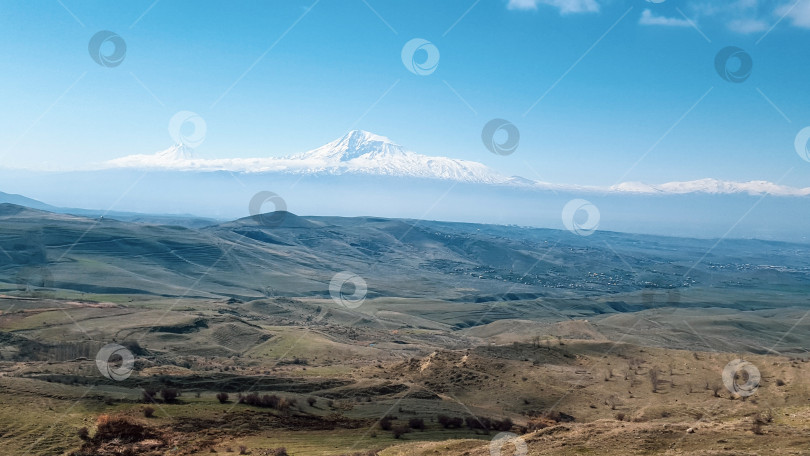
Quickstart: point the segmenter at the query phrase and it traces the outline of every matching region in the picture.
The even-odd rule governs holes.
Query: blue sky
[[[808,45],[810,41],[810,1],[721,1],[519,0],[409,1],[359,0],[207,2],[158,1],[106,2],[45,0],[33,2],[4,2],[0,8],[0,103],[0,164],[13,167],[64,168],[139,153],[153,153],[173,145],[166,126],[174,113],[185,110],[198,113],[207,123],[207,135],[197,153],[209,157],[279,156],[314,149],[356,127],[386,136],[416,152],[479,161],[503,172],[556,183],[610,185],[620,180],[655,183],[711,177],[737,181],[761,179],[804,188],[810,181],[810,163],[801,160],[792,147],[797,132],[810,124]],[[486,150],[479,139],[483,125],[492,118],[505,118],[520,128],[521,144],[512,156],[495,156]],[[87,52],[90,38],[100,30],[112,30],[126,41],[127,53],[121,65],[109,68],[96,64]],[[434,73],[422,76],[407,71],[400,56],[404,44],[415,37],[431,41],[441,53]],[[725,81],[715,71],[716,52],[729,45],[740,47],[753,58],[753,72],[742,84]]]

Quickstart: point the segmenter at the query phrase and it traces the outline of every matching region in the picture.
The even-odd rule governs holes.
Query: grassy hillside
[[[290,213],[275,227],[250,218],[199,229],[95,219],[44,212],[13,205],[0,205],[0,400],[0,444],[12,454],[74,455],[235,453],[313,455],[489,455],[493,440],[501,431],[519,435],[529,454],[797,454],[807,448],[810,384],[806,381],[810,263],[805,245],[734,240],[722,242],[603,233],[584,238],[552,230],[371,218],[298,217]],[[363,303],[348,307],[330,298],[329,281],[339,271],[353,271],[369,284]],[[132,375],[119,381],[104,376],[94,358],[109,343],[123,344],[134,356]],[[726,387],[722,374],[728,363],[740,357],[757,367],[761,375],[755,394],[746,397]]]

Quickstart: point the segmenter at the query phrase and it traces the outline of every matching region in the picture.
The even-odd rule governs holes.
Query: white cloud
[[[802,28],[810,28],[810,0],[689,0],[684,7],[689,12],[692,20],[711,18],[713,22],[718,22],[733,32],[744,34],[761,33],[767,30],[781,18],[787,19],[782,23]],[[560,14],[595,13],[600,11],[600,3],[606,3],[607,0],[508,0],[507,7],[514,10],[537,10],[541,4],[558,9]],[[691,25],[688,19],[658,15],[649,9],[644,9],[638,24],[677,27],[687,27]],[[646,0],[655,3],[662,3],[667,0],[654,1]]]
[[[792,25],[804,28],[810,28],[810,1],[805,1],[797,4],[792,2],[781,6],[782,7],[777,8],[776,13],[779,17],[785,16],[789,18]]]
[[[510,0],[507,6],[509,9],[528,10],[536,10],[539,4],[549,5],[558,9],[561,14],[598,12],[600,8],[596,0]]]
[[[732,31],[745,34],[761,32],[767,30],[770,26],[769,22],[759,19],[736,19],[738,20],[733,20],[728,23],[728,28]]]
[[[810,0],[691,0],[686,7],[690,12],[692,17],[705,19],[709,18],[723,25],[732,32],[744,34],[762,33],[769,29],[783,17],[788,19],[781,23],[797,27],[810,28]],[[709,22],[704,19],[703,23]]]
[[[663,16],[655,16],[649,9],[645,9],[642,14],[638,24],[645,25],[656,25],[663,26],[684,27],[688,27],[691,25],[689,21],[685,19],[672,18]]]

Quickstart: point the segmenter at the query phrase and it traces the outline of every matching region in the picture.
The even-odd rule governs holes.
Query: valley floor
[[[258,455],[479,455],[512,454],[509,445],[525,443],[527,455],[564,454],[807,454],[810,450],[810,382],[806,381],[807,359],[791,356],[672,349],[611,340],[611,324],[574,319],[557,323],[497,322],[511,329],[507,334],[495,324],[464,331],[403,324],[392,329],[370,315],[364,323],[346,324],[340,311],[323,303],[280,299],[241,303],[211,301],[181,302],[167,313],[159,302],[146,300],[125,302],[8,296],[0,321],[0,430],[3,454],[72,455],[239,453]],[[100,340],[121,342],[135,354],[134,371],[120,382],[102,377],[94,359]],[[762,376],[751,396],[742,396],[726,388],[722,374],[729,362],[741,357],[756,367]],[[521,440],[506,444],[499,454],[491,445],[504,431]],[[308,306],[323,306],[318,318],[308,320],[294,312]],[[164,390],[176,390],[180,397],[164,397]],[[216,397],[223,392],[229,395],[223,402]],[[74,319],[88,334],[77,331]]]

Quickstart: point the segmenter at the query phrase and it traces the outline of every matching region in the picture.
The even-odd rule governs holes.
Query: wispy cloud
[[[759,33],[770,29],[776,23],[786,17],[790,19],[789,24],[797,27],[810,28],[810,0],[758,0],[708,1],[698,0],[690,4],[690,8],[699,16],[715,19],[725,24],[726,28],[734,32],[744,34]]]
[[[691,19],[696,22],[701,18],[717,23],[731,31],[742,34],[760,33],[769,29],[777,22],[786,19],[784,23],[801,28],[810,28],[810,0],[692,0],[685,3],[684,9],[690,12]],[[604,0],[508,0],[507,7],[513,10],[538,10],[542,5],[555,8],[563,15],[582,13],[599,13]],[[642,13],[638,24],[648,26],[683,27],[695,27],[687,18],[673,17],[655,13],[654,9],[646,8]]]
[[[645,9],[642,14],[638,24],[645,25],[665,26],[678,27],[690,27],[691,25],[689,21],[685,19],[674,18],[662,16],[657,16],[648,9]]]
[[[584,13],[591,13],[600,11],[600,7],[596,0],[510,0],[507,6],[509,9],[526,10],[534,10],[538,9],[538,5],[547,5],[557,8],[561,14]]]
[[[785,4],[776,9],[776,14],[779,16],[785,16],[789,18],[792,25],[803,28],[810,28],[810,1],[803,0],[805,1],[792,2]]]
[[[751,19],[737,19],[730,21],[727,25],[729,29],[735,32],[745,34],[761,32],[766,30],[771,26],[766,20],[749,18]]]

